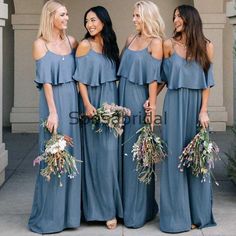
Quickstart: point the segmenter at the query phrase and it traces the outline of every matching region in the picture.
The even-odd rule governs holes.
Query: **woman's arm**
[[[207,128],[209,125],[209,123],[210,119],[209,121],[208,110],[208,101],[210,90],[208,87],[207,89],[203,89],[202,92],[202,103],[199,115],[199,119],[200,123],[203,128]]]
[[[149,113],[146,113],[146,117],[145,120],[146,122],[151,124],[151,128],[153,131],[155,121],[156,113],[156,97],[158,85],[156,81],[155,81],[149,84]]]
[[[87,87],[85,84],[79,82],[78,85],[79,89],[83,102],[84,106],[86,110],[86,117],[87,115],[90,119],[91,118],[95,115],[96,111],[95,107],[91,104],[89,99]],[[84,40],[80,42],[76,52],[76,57],[80,57],[84,56],[89,52],[90,48],[90,44],[88,40]]]
[[[51,133],[57,133],[58,123],[58,117],[56,108],[53,95],[52,85],[47,83],[43,84],[44,93],[46,98],[47,103],[49,112],[49,116],[48,116],[46,125],[48,129]]]
[[[58,119],[57,112],[54,100],[53,94],[52,85],[48,83],[44,83],[43,86],[45,96],[49,112],[49,116],[48,116],[46,125],[48,129],[52,134],[52,132],[56,133],[57,132],[58,124]],[[33,45],[33,57],[35,60],[39,60],[41,58],[46,54],[47,50],[45,45],[45,41],[42,39],[40,38],[36,40]]]
[[[146,122],[150,123],[151,125],[152,131],[154,126],[156,115],[156,103],[157,93],[161,93],[160,92],[163,87],[158,85],[159,84],[155,81],[153,81],[153,82],[149,84],[149,111],[146,115]],[[161,60],[163,57],[162,41],[160,39],[154,38],[156,39],[153,39],[149,47],[149,48],[151,55],[153,58]]]
[[[202,102],[200,111],[199,116],[199,121],[201,125],[203,128],[207,128],[209,126],[209,122],[208,109],[208,103],[210,91],[210,88],[207,88],[202,90]],[[213,58],[214,48],[212,43],[208,43],[207,46],[207,54],[211,62],[212,62]]]
[[[84,106],[86,110],[86,117],[87,115],[90,119],[91,118],[96,114],[96,110],[95,108],[90,102],[88,94],[87,86],[81,83],[79,83],[79,88],[80,92],[83,102]]]

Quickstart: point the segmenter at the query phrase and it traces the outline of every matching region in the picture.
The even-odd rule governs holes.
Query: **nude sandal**
[[[106,223],[107,228],[111,230],[116,228],[117,226],[117,220],[115,217],[114,219],[108,220]]]

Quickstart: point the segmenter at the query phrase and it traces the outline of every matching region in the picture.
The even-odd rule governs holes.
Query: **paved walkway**
[[[6,173],[6,181],[0,190],[0,236],[19,236],[38,235],[31,232],[27,229],[27,223],[31,208],[35,179],[36,168],[32,167],[32,162],[37,154],[37,134],[11,134],[9,130],[5,130],[3,138],[9,153],[9,164]],[[236,187],[227,177],[225,165],[222,161],[217,161],[214,173],[220,185],[219,187],[214,185],[214,215],[218,224],[216,227],[206,228],[202,230],[193,230],[189,232],[175,235],[190,236],[236,236]],[[148,223],[140,229],[128,229],[120,224],[116,230],[111,231],[107,230],[103,224],[96,223],[90,224],[83,223],[79,229],[73,230],[66,230],[59,234],[52,234],[50,235],[71,236],[152,236],[170,235],[161,232],[159,229],[159,219],[157,216],[156,219]],[[213,139],[220,145],[222,159],[227,160],[223,152],[230,150],[233,143],[236,143],[232,133],[229,128],[226,132],[220,132],[212,134]],[[158,187],[160,183],[156,182],[157,188],[156,197],[159,199]]]

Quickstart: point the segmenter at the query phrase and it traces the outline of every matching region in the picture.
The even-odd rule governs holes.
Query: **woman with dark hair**
[[[162,165],[161,174],[160,205],[160,229],[165,232],[174,233],[186,231],[196,227],[201,228],[216,225],[212,213],[212,192],[210,179],[201,184],[201,178],[193,176],[190,169],[184,170],[183,173],[178,170],[179,157],[184,149],[197,133],[197,125],[199,121],[203,128],[207,128],[209,124],[209,118],[207,112],[208,100],[210,87],[214,85],[212,70],[213,44],[203,35],[202,24],[198,11],[194,7],[186,5],[178,6],[174,11],[173,20],[175,29],[173,37],[164,42],[164,56],[163,69],[164,73],[162,78],[167,85],[168,89],[165,98],[163,112],[163,138],[167,145],[168,149],[168,156]]]
[[[88,118],[93,117],[97,110],[104,102],[118,104],[118,94],[116,82],[116,69],[119,63],[119,50],[117,45],[116,36],[113,30],[110,17],[106,9],[100,6],[90,8],[85,14],[84,19],[84,25],[87,31],[84,39],[79,44],[76,54],[77,67],[73,78],[78,81],[80,93],[82,100],[81,102],[82,110]],[[107,229],[114,229],[117,224],[116,216],[122,218],[123,211],[119,185],[119,180],[118,140],[109,129],[104,127],[103,131],[99,134],[92,130],[92,123],[90,121],[82,123],[82,133],[83,141],[82,157],[83,161],[82,168],[82,179],[83,189],[82,194],[83,210],[84,216],[86,221],[106,221]]]

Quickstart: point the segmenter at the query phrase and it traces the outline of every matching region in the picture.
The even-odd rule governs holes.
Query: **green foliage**
[[[119,106],[113,103],[112,104],[104,103],[101,107],[96,110],[96,114],[92,117],[92,129],[95,129],[97,133],[98,132],[102,132],[102,126],[107,126],[111,131],[112,129],[115,136],[116,137],[121,136],[123,132],[124,120],[125,116],[129,116],[131,115],[131,111],[127,108],[125,107]]]
[[[133,155],[133,161],[136,161],[136,170],[138,173],[138,177],[139,181],[148,184],[151,182],[153,176],[156,176],[155,169],[155,164],[156,164],[160,162],[166,158],[166,154],[165,150],[166,146],[163,140],[160,139],[151,129],[150,125],[146,124],[140,129],[136,132],[136,134],[140,133],[138,139],[134,144],[131,151]]]
[[[182,173],[183,172],[184,168],[191,168],[192,172],[193,175],[197,177],[202,175],[202,182],[206,182],[207,179],[209,179],[210,175],[215,179],[211,171],[212,168],[214,168],[214,161],[218,159],[219,158],[218,153],[219,153],[219,149],[216,143],[211,141],[209,136],[209,132],[205,129],[201,128],[199,132],[195,136],[192,140],[183,151],[180,157],[179,156],[180,162],[178,167]],[[219,184],[215,180],[216,185],[218,185]]]
[[[236,144],[234,141],[233,144],[232,151],[229,153],[225,153],[228,158],[228,174],[229,178],[235,182],[236,184]],[[231,130],[233,130],[234,134],[235,135],[234,140],[236,140],[236,127],[235,127]]]

